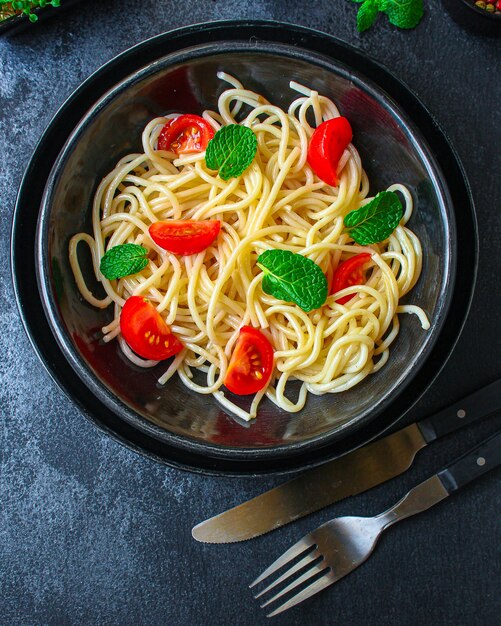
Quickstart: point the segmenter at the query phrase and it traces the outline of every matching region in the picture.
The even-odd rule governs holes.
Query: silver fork
[[[276,615],[302,602],[341,579],[360,565],[370,556],[382,532],[395,523],[429,508],[475,478],[501,464],[501,433],[498,433],[441,471],[411,490],[390,509],[374,517],[344,517],[333,519],[302,538],[266,569],[249,587],[253,587],[296,559],[302,557],[254,597],[259,598],[295,575],[300,575],[260,606],[264,607],[297,590],[290,598],[271,612],[268,617]]]

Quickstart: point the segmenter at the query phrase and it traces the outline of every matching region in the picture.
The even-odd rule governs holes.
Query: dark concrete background
[[[34,354],[23,331],[14,300],[8,258],[10,223],[16,191],[37,139],[61,103],[95,69],[124,49],[164,30],[210,19],[265,18],[284,20],[327,31],[367,51],[407,83],[428,106],[457,149],[471,183],[479,217],[481,249],[479,278],[472,311],[452,358],[424,398],[404,420],[406,424],[501,376],[499,245],[501,241],[501,41],[472,36],[459,29],[437,0],[425,0],[426,14],[419,28],[406,32],[392,28],[382,17],[371,31],[359,36],[355,28],[356,6],[344,0],[311,0],[308,4],[282,0],[257,0],[249,6],[234,0],[174,3],[170,0],[88,0],[18,36],[0,41],[0,413],[0,625],[43,624],[210,626],[244,626],[268,623],[246,586],[267,564],[306,532],[336,514],[377,514],[452,458],[498,428],[499,421],[489,421],[437,443],[421,453],[412,469],[400,478],[255,541],[230,546],[208,546],[194,543],[189,532],[193,524],[279,483],[283,479],[202,477],[163,467],[120,446],[90,425],[50,379]],[[500,553],[499,472],[490,474],[433,509],[394,528],[382,540],[371,560],[356,572],[311,601],[275,619],[276,625],[424,625],[499,625]]]

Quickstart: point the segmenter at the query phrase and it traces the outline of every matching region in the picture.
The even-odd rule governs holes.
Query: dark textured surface
[[[472,311],[453,356],[426,396],[404,420],[405,424],[500,376],[501,337],[497,328],[501,296],[497,285],[501,236],[499,154],[501,139],[501,85],[499,78],[501,46],[499,41],[468,36],[451,21],[437,0],[428,0],[425,18],[416,31],[404,32],[393,29],[381,18],[373,30],[360,37],[354,30],[355,8],[350,2],[319,0],[306,5],[282,1],[260,0],[247,9],[233,1],[175,3],[133,0],[103,2],[88,0],[35,29],[0,43],[0,207],[1,231],[0,280],[0,409],[1,413],[0,474],[0,624],[165,624],[176,626],[265,624],[267,620],[245,586],[260,570],[301,535],[336,514],[372,514],[384,509],[413,485],[494,430],[500,421],[491,421],[437,443],[421,453],[411,471],[392,482],[301,521],[278,532],[244,544],[206,547],[191,540],[190,528],[195,523],[279,483],[279,479],[240,479],[206,478],[165,468],[126,450],[94,429],[54,385],[36,358],[23,331],[13,298],[7,255],[10,223],[16,190],[35,143],[58,106],[92,71],[127,47],[164,30],[210,18],[276,18],[325,30],[365,49],[411,86],[428,106],[457,148],[471,182],[480,222],[480,274]],[[488,476],[431,510],[394,528],[382,539],[372,559],[355,573],[310,602],[276,619],[274,623],[288,625],[491,625],[499,623],[500,544],[499,509],[499,471]]]

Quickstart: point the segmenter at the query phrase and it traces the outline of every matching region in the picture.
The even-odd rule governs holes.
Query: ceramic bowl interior
[[[332,442],[363,426],[378,415],[399,395],[406,392],[412,400],[412,377],[423,366],[445,320],[454,278],[456,243],[453,209],[443,176],[413,120],[367,78],[327,58],[290,46],[268,43],[228,42],[195,47],[163,57],[120,83],[97,102],[76,127],[54,165],[42,202],[37,239],[38,277],[42,301],[53,332],[69,362],[86,386],[122,419],[163,441],[233,458],[279,455]],[[100,338],[100,328],[112,318],[111,310],[96,310],[83,301],[77,290],[68,261],[68,242],[72,235],[83,230],[91,233],[91,201],[100,181],[124,155],[141,150],[141,132],[150,118],[177,110],[195,113],[216,106],[217,97],[226,86],[216,76],[220,69],[235,75],[249,88],[259,92],[274,103],[286,108],[294,96],[289,87],[290,79],[309,86],[332,98],[354,127],[354,142],[360,153],[371,184],[371,195],[397,181],[407,184],[417,205],[410,226],[420,239],[425,253],[421,279],[404,302],[417,304],[425,309],[433,326],[425,333],[415,316],[400,315],[401,330],[386,366],[346,393],[310,396],[303,412],[289,415],[265,400],[257,420],[247,425],[228,416],[212,398],[188,391],[176,377],[162,388],[156,382],[166,365],[143,371],[124,359],[115,341],[105,345]],[[89,285],[93,285],[90,259],[82,246],[81,259]]]

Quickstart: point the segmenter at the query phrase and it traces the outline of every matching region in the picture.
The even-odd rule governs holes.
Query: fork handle
[[[375,518],[379,521],[381,530],[384,530],[395,523],[406,518],[424,511],[436,504],[447,497],[449,493],[437,475],[434,476],[419,484],[408,492],[405,496],[392,507]]]
[[[501,464],[501,432],[499,432],[439,472],[410,490],[403,498],[392,507],[375,518],[379,521],[382,531],[396,522],[421,512],[431,507],[447,497],[456,490]]]
[[[429,443],[434,440],[482,418],[486,417],[501,409],[501,378],[494,382],[474,392],[435,414],[418,422],[418,426],[426,442]]]
[[[449,494],[452,493],[473,480],[501,464],[501,432],[499,432],[460,458],[455,462],[437,474]]]

